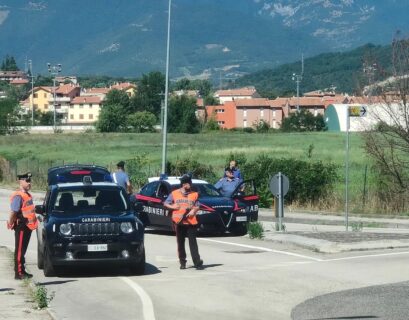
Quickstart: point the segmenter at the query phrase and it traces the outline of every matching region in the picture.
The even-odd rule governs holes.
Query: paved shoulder
[[[12,254],[10,250],[4,247],[0,247],[0,319],[14,319],[37,320],[47,320],[52,319],[46,310],[35,310],[35,304],[30,294],[30,290],[27,283],[23,281],[14,280],[14,274],[12,260]]]
[[[291,315],[293,320],[320,319],[371,319],[404,320],[408,319],[408,308],[407,301],[409,294],[409,282],[405,282],[395,284],[374,286],[337,292],[321,296],[308,300],[294,308]]]

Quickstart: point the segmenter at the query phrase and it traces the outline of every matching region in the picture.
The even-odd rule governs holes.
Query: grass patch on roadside
[[[264,237],[264,229],[262,223],[257,221],[258,222],[251,222],[247,224],[247,228],[250,239],[263,239]]]
[[[32,297],[37,306],[38,310],[39,309],[47,308],[49,304],[52,300],[54,297],[54,291],[50,294],[48,294],[48,292],[47,288],[43,285],[36,283],[35,283],[33,288],[32,289]]]

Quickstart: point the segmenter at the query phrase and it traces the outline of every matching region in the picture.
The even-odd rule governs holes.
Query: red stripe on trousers
[[[23,236],[23,232],[21,229],[19,237],[19,242],[17,254],[17,270],[18,274],[22,274],[22,267],[21,258],[22,248]]]

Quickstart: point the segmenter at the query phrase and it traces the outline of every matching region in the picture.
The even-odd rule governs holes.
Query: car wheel
[[[41,253],[40,246],[38,243],[37,248],[37,265],[39,269],[43,269],[44,267],[44,256],[42,251]]]
[[[44,249],[44,260],[43,258],[44,263],[43,267],[45,268],[43,270],[44,276],[48,277],[55,276],[55,272],[54,267],[52,263],[51,258],[49,252],[49,251],[46,246]]]
[[[239,236],[243,236],[243,235],[247,234],[247,228],[246,224],[238,224],[240,225],[236,225],[232,228],[231,232],[235,235]]]
[[[145,251],[143,248],[143,251],[141,259],[137,262],[131,262],[130,266],[130,270],[132,274],[141,275],[143,275],[145,271]]]

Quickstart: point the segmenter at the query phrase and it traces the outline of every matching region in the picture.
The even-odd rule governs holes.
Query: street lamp
[[[31,95],[30,104],[31,112],[32,122],[32,126],[34,126],[34,107],[33,103],[34,95],[34,78],[32,68],[32,61],[30,58],[29,62],[28,60],[30,73],[31,83]]]
[[[166,172],[166,162],[167,140],[167,116],[168,106],[169,76],[169,62],[170,40],[170,30],[171,8],[171,0],[169,0],[168,7],[168,13],[167,36],[167,43],[166,60],[166,64],[165,87],[165,97],[163,113],[163,124],[162,131],[163,135],[162,150],[162,173],[165,174]]]
[[[61,72],[62,68],[61,64],[53,65],[52,65],[49,63],[47,63],[48,68],[48,72],[54,77],[53,80],[53,112],[54,112],[53,117],[54,131],[56,128],[56,76]]]

